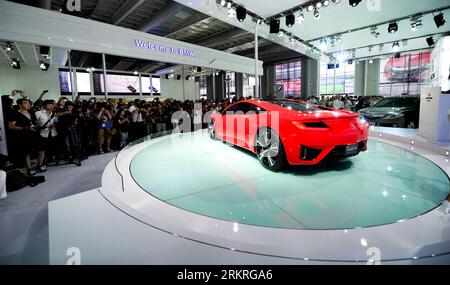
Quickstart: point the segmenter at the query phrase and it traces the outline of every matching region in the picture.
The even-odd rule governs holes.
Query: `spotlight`
[[[422,15],[417,15],[412,17],[411,17],[410,21],[411,27],[411,31],[416,31],[420,28],[421,28],[423,24],[422,23]]]
[[[226,1],[225,0],[221,0],[220,5],[221,7],[225,7],[226,5]]]
[[[40,65],[40,69],[43,71],[48,71],[50,65],[51,64],[47,63],[41,61]]]
[[[314,19],[316,20],[320,19],[320,14],[318,10],[319,9],[315,9],[313,15],[314,15]]]
[[[437,27],[438,28],[439,28],[445,24],[446,22],[444,18],[444,17],[443,13],[439,13],[441,14],[436,15],[434,18],[435,23]]]
[[[186,76],[186,80],[189,81],[190,80],[190,76]]]
[[[350,6],[355,7],[362,1],[360,0],[349,0],[349,2]]]
[[[46,46],[41,46],[40,49],[40,53],[43,58],[50,59],[50,47]]]
[[[301,24],[302,23],[306,20],[305,19],[303,12],[302,13],[301,9],[297,16],[297,23]]]
[[[402,40],[402,45],[405,49],[408,45],[408,40]]]
[[[325,6],[325,7],[329,6],[330,2],[330,0],[327,0],[323,1],[323,6]]]
[[[290,28],[295,24],[295,18],[294,14],[288,14],[286,17],[286,26]]]
[[[370,53],[373,52],[374,47],[372,45],[368,47],[368,50]]]
[[[177,80],[181,80],[181,75],[177,75],[177,79],[176,77]]]
[[[293,43],[291,44],[295,43],[295,39],[292,37],[290,37],[289,41],[291,42],[289,43]]]
[[[394,52],[398,52],[400,50],[400,46],[398,42],[394,42],[396,43],[393,43],[392,49]]]
[[[372,35],[376,38],[378,38],[380,36],[380,32],[378,31],[378,27],[376,26],[374,26],[370,28],[371,32]]]
[[[379,47],[379,52],[382,52],[384,48],[384,44],[380,44]]]
[[[227,3],[227,8],[230,9],[231,9],[232,5],[232,2],[231,1]]]
[[[20,66],[20,61],[15,58],[13,58],[11,64],[11,65],[13,68],[14,69],[18,69],[22,68]]]
[[[338,4],[342,1],[340,0],[330,0],[332,1],[332,3]]]
[[[316,4],[316,8],[319,9],[322,7],[322,3],[321,2],[317,2]]]
[[[201,71],[202,73],[202,68],[201,67],[197,67],[196,70],[196,71],[200,73]]]
[[[270,23],[270,33],[272,34],[276,34],[280,32],[280,20],[271,20]]]
[[[325,51],[327,48],[327,44],[326,39],[321,39],[320,41],[319,48],[321,51]]]
[[[388,27],[388,32],[392,34],[397,32],[398,30],[398,24],[395,22],[391,23],[390,23]]]
[[[426,39],[427,43],[429,46],[430,47],[431,47],[436,44],[435,43],[433,36],[432,36],[430,37],[429,37]]]
[[[282,38],[281,37],[283,36],[283,32],[281,30],[278,34],[278,37]]]
[[[401,58],[401,54],[402,53],[398,52],[393,56],[397,59]]]
[[[236,16],[239,22],[243,22],[246,18],[247,14],[247,10],[243,7],[239,6],[236,9]]]
[[[7,43],[5,49],[6,52],[12,52],[13,51],[12,46],[10,43]]]
[[[138,75],[138,71],[134,71],[133,73],[134,75]]]
[[[228,17],[232,18],[235,17],[236,17],[236,10],[232,8],[229,8],[228,11]]]
[[[314,9],[314,5],[310,4],[307,8],[307,10],[308,12],[312,12]]]
[[[169,74],[166,74],[165,77],[168,81],[169,78]]]

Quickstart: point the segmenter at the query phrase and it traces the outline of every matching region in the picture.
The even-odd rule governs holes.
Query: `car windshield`
[[[378,108],[387,107],[414,107],[418,101],[420,99],[416,98],[384,98],[376,104],[373,106]]]
[[[296,101],[272,100],[274,101],[269,101],[270,103],[275,104],[288,109],[291,110],[304,112],[302,111],[316,111],[317,109],[314,105],[308,104],[301,102]]]

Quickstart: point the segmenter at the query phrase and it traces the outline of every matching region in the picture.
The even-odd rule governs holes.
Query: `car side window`
[[[251,104],[251,111],[257,114],[259,114],[267,112],[266,110],[260,107],[253,104]]]

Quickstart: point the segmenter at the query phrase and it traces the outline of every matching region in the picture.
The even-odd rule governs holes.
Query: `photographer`
[[[44,166],[44,161],[49,148],[47,147],[51,144],[58,134],[56,130],[55,124],[57,119],[53,111],[55,102],[52,100],[44,100],[43,103],[43,110],[35,113],[40,130],[39,145],[39,153],[38,160],[37,171],[42,172],[48,171],[45,164]]]
[[[93,113],[98,122],[98,150],[100,154],[104,154],[103,147],[106,141],[106,152],[112,152],[110,147],[111,137],[111,126],[112,114],[109,107],[108,109],[105,103],[98,103],[97,107],[98,111],[97,113]]]
[[[23,98],[16,101],[19,107],[19,111],[13,113],[9,119],[8,123],[8,127],[15,143],[17,150],[18,155],[24,160],[28,175],[35,175],[36,173],[31,166],[31,154],[35,140],[37,132],[37,128],[35,127],[36,121],[36,117],[30,112],[31,104],[29,100]]]
[[[67,156],[69,163],[74,163],[74,158],[77,158],[76,164],[79,166],[81,165],[81,149],[80,151],[81,144],[79,136],[76,128],[77,122],[77,115],[74,111],[74,104],[68,100],[64,105],[65,107],[64,109],[59,111],[56,115],[58,119],[58,135],[61,139],[61,142],[64,148],[64,152]]]

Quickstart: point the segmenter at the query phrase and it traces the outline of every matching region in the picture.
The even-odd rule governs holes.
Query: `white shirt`
[[[39,111],[35,113],[37,119],[38,125],[42,127],[47,123],[46,128],[42,129],[40,132],[41,137],[47,138],[51,129],[51,133],[52,137],[56,137],[58,135],[56,130],[54,126],[57,121],[57,117],[53,117],[49,123],[49,119],[50,121],[51,113],[49,113],[45,110],[41,111]]]
[[[337,99],[333,102],[333,108],[339,110],[343,109],[344,108],[344,104],[341,100]]]

